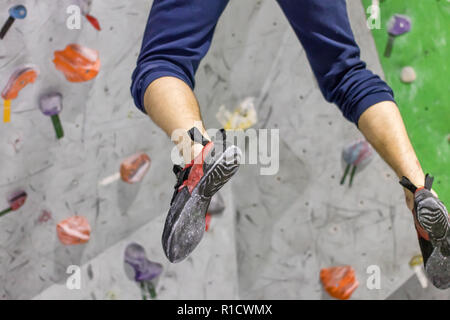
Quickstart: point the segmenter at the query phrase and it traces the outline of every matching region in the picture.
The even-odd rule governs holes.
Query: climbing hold
[[[9,11],[9,17],[5,23],[0,31],[0,40],[3,39],[10,28],[13,24],[16,19],[23,19],[26,17],[27,13],[26,7],[22,5],[17,5],[15,6],[10,8]]]
[[[8,202],[10,207],[0,212],[0,217],[12,211],[15,211],[22,207],[26,201],[27,197],[27,193],[24,191],[20,190],[13,193],[8,197]]]
[[[111,291],[108,291],[106,294],[106,298],[109,300],[117,300],[117,296],[115,292]]]
[[[57,69],[64,73],[67,80],[71,82],[81,82],[88,81],[96,77],[100,69],[100,60],[98,51],[75,44],[71,44],[61,51],[55,51],[54,55],[55,57],[53,61]]]
[[[106,299],[111,300],[117,300],[117,295],[113,290],[112,292],[111,290],[107,292],[106,295]]]
[[[136,243],[131,243],[126,247],[125,252],[124,258],[126,263],[130,265],[135,271],[135,281],[139,282],[152,280],[158,277],[162,272],[162,265],[151,261],[147,258],[145,250],[142,246]]]
[[[17,210],[21,207],[22,207],[25,202],[27,198],[27,193],[24,191],[18,191],[9,197],[9,202],[12,210]]]
[[[326,268],[320,270],[320,278],[324,288],[327,293],[331,296],[338,299],[345,300],[349,299],[354,291],[356,290],[359,284],[356,278],[354,269],[350,266],[338,266],[334,267]]]
[[[69,218],[62,221],[57,224],[57,234],[60,241],[65,245],[73,245],[82,244],[88,242],[90,238],[91,228],[88,221],[85,217],[81,216],[73,216]]]
[[[411,29],[411,22],[410,18],[404,15],[396,14],[389,21],[388,26],[388,30],[389,36],[387,45],[385,50],[384,57],[390,57],[393,47],[395,38],[401,35],[408,33]]]
[[[428,284],[428,281],[423,268],[423,259],[422,255],[418,254],[420,255],[413,256],[409,262],[410,267],[413,269],[422,287],[423,288],[427,288]]]
[[[101,29],[98,19],[93,16],[89,14],[86,14],[85,16],[86,18],[96,30],[101,31]]]
[[[129,264],[133,268],[135,272],[135,281],[139,283],[140,285],[143,300],[147,300],[147,293],[149,293],[150,298],[155,299],[157,295],[156,294],[155,286],[153,282],[162,272],[162,265],[151,261],[146,257],[146,253],[144,248],[140,245],[136,243],[131,243],[126,247],[125,252],[125,263]]]
[[[101,28],[97,18],[96,18],[90,14],[91,4],[92,6],[92,0],[76,0],[77,5],[81,8],[81,12],[96,30],[101,31]]]
[[[63,129],[60,121],[59,114],[62,110],[62,95],[59,93],[50,93],[40,96],[39,107],[42,113],[47,116],[51,117],[52,122],[58,139],[62,138],[64,135]]]
[[[150,167],[151,162],[150,157],[145,153],[141,152],[130,156],[122,161],[120,168],[120,175],[122,180],[126,182],[131,184],[135,183],[140,182],[148,171]]]
[[[10,77],[8,82],[6,86],[3,90],[1,95],[4,100],[11,100],[16,99],[19,93],[27,84],[36,82],[35,80],[39,74],[37,67],[30,65],[26,65],[18,68],[14,72]]]
[[[404,67],[401,72],[401,81],[405,83],[411,83],[415,81],[416,79],[416,73],[413,67],[407,66],[408,67]]]
[[[11,100],[16,99],[19,93],[24,87],[30,83],[34,83],[36,79],[39,74],[39,71],[36,66],[28,65],[17,68],[10,77],[8,82],[2,92],[1,95],[4,100],[4,122],[10,122],[10,116]]]
[[[151,163],[150,157],[146,154],[142,152],[139,152],[128,157],[122,161],[119,172],[106,177],[102,179],[99,183],[100,186],[106,186],[120,179],[127,183],[132,184],[140,182],[148,171],[150,167]]]
[[[345,171],[343,176],[340,182],[341,185],[344,184],[347,175],[352,167],[350,178],[349,186],[352,186],[353,180],[355,174],[357,169],[361,170],[363,168],[372,160],[373,156],[373,150],[370,145],[366,140],[359,140],[352,143],[343,149],[342,153],[342,157],[346,165]]]
[[[254,97],[248,97],[242,101],[238,107],[231,113],[225,106],[221,106],[216,116],[217,120],[221,123],[225,130],[244,130],[249,128],[256,124],[257,120],[257,115],[254,103]]]

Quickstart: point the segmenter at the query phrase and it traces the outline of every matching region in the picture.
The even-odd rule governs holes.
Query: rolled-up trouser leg
[[[146,90],[150,83],[161,77],[168,76],[176,77],[184,81],[193,89],[195,84],[194,76],[200,62],[207,52],[210,46],[216,24],[229,0],[154,0],[150,13],[145,31],[141,51],[137,61],[137,65],[132,76],[131,92],[136,105],[141,111],[145,112],[143,98]]]
[[[336,104],[348,120],[357,124],[360,116],[366,109],[375,104],[384,101],[394,101],[393,93],[390,87],[376,75],[366,68],[366,64],[360,58],[360,50],[355,41],[348,17],[346,5],[346,0],[277,0],[302,44],[323,95],[328,101]]]

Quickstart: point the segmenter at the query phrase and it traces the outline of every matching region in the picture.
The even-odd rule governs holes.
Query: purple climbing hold
[[[62,126],[59,116],[59,114],[62,110],[62,94],[55,92],[53,93],[48,93],[41,96],[40,99],[39,108],[44,115],[51,117],[52,122],[58,139],[62,138],[64,136],[64,132]]]
[[[388,31],[389,35],[387,44],[384,55],[386,57],[390,57],[392,52],[395,38],[408,32],[411,30],[411,22],[410,18],[404,15],[396,14],[389,20],[388,27]]]
[[[151,261],[146,257],[146,253],[144,248],[140,245],[136,243],[131,243],[126,247],[125,254],[125,262],[133,268],[135,272],[135,281],[140,282],[149,281],[154,279],[158,277],[162,272],[162,265]]]
[[[47,116],[51,116],[59,114],[62,110],[62,95],[59,93],[47,93],[49,94],[42,95],[40,98],[40,102],[39,107],[42,113]]]
[[[394,36],[398,36],[406,33],[410,31],[411,29],[411,22],[410,18],[404,15],[396,14],[390,19],[388,29],[389,34],[393,35]]]

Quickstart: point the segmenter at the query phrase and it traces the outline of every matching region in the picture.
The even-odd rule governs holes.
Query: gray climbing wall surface
[[[348,264],[355,268],[360,284],[353,297],[363,299],[385,299],[413,274],[407,263],[419,250],[410,214],[404,205],[402,192],[392,172],[377,155],[370,166],[356,176],[353,188],[338,185],[342,174],[341,151],[346,144],[362,137],[357,129],[341,117],[337,108],[325,102],[321,96],[306,60],[305,54],[275,1],[231,1],[220,20],[211,50],[198,70],[196,92],[207,127],[219,127],[216,115],[220,105],[234,106],[247,96],[256,96],[259,121],[255,127],[280,128],[280,171],[274,176],[260,176],[258,166],[243,166],[237,177],[222,191],[228,208],[221,217],[216,218],[199,247],[188,260],[180,264],[170,265],[163,255],[160,238],[173,187],[170,157],[172,146],[162,132],[134,107],[129,92],[130,78],[139,49],[151,1],[94,0],[91,13],[98,17],[103,30],[98,32],[83,19],[82,30],[68,30],[65,25],[69,0],[45,1],[23,0],[30,12],[25,21],[14,25],[0,46],[0,86],[4,85],[14,66],[31,62],[39,66],[41,73],[36,83],[24,89],[13,103],[11,124],[0,124],[0,205],[7,206],[6,197],[13,189],[22,188],[29,194],[24,208],[0,219],[0,298],[140,299],[139,287],[126,275],[122,253],[129,242],[138,242],[144,246],[150,259],[163,264],[164,270],[157,284],[159,298],[232,298],[314,299],[327,298],[319,283],[319,269],[333,265]],[[99,75],[92,81],[81,84],[68,83],[51,62],[54,50],[63,50],[68,43],[78,43],[99,51],[102,65]],[[152,158],[151,169],[140,184],[130,185],[120,181],[104,186],[99,185],[100,180],[117,172],[122,159],[137,151],[144,151]],[[75,214],[86,216],[92,228],[91,240],[85,245],[65,247],[57,239],[55,228],[56,223]],[[364,11],[359,0],[349,0],[349,11],[353,27],[364,58],[375,72],[381,72],[373,40],[365,24]],[[49,119],[43,116],[37,108],[38,95],[50,89],[62,92],[65,106],[60,116],[66,136],[57,142]],[[82,266],[82,290],[68,290],[65,285],[67,267],[74,264]],[[372,291],[366,288],[367,268],[377,264],[381,270],[381,289]],[[8,8],[18,2],[7,0],[0,3],[0,13],[4,15]],[[39,222],[43,209],[51,212],[52,219]]]

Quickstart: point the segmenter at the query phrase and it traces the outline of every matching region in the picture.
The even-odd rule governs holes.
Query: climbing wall
[[[0,123],[0,157],[2,165],[0,171],[0,200],[3,207],[7,206],[6,199],[10,192],[21,188],[28,193],[27,201],[21,209],[3,217],[0,224],[0,296],[4,298],[30,298],[49,286],[67,278],[66,270],[69,265],[81,265],[93,258],[146,223],[160,216],[166,209],[173,188],[170,161],[171,148],[163,134],[134,107],[129,91],[131,73],[134,67],[150,5],[149,1],[138,1],[134,4],[121,1],[94,1],[91,13],[98,17],[102,30],[97,32],[83,17],[80,30],[68,30],[66,8],[74,2],[58,0],[58,5],[53,1],[22,1],[29,11],[25,20],[16,21],[0,45],[0,87],[4,86],[9,76],[16,66],[31,63],[39,67],[40,73],[35,83],[24,88],[12,103],[11,123]],[[101,61],[101,70],[96,78],[84,83],[71,83],[53,66],[54,51],[63,50],[69,43],[76,43],[98,51]],[[105,186],[100,186],[99,182],[119,171],[122,160],[138,151],[146,152],[152,158],[151,168],[141,183],[130,185],[120,180]],[[88,244],[76,246],[64,246],[58,241],[55,224],[74,215],[86,216],[92,230]],[[60,92],[63,97],[63,109],[59,116],[65,132],[64,138],[58,140],[49,117],[43,115],[38,107],[39,96],[46,91]],[[15,1],[1,1],[0,9],[5,20],[8,8],[19,3]],[[39,219],[45,210],[51,213],[51,219]],[[110,263],[123,263],[123,255],[115,257]],[[154,247],[159,249],[161,243],[155,242]]]
[[[147,258],[162,265],[162,273],[154,285],[160,299],[214,299],[225,298],[328,299],[319,282],[319,269],[337,265],[352,265],[360,284],[353,297],[363,299],[385,299],[413,274],[407,263],[419,251],[411,216],[404,204],[402,192],[391,170],[375,154],[370,165],[355,174],[352,188],[339,183],[345,169],[341,154],[344,147],[362,138],[355,126],[345,121],[337,108],[323,100],[307,62],[305,54],[275,1],[231,1],[220,20],[211,49],[198,70],[196,92],[207,127],[220,127],[216,116],[222,104],[232,109],[248,96],[254,96],[258,119],[254,127],[280,129],[280,171],[274,176],[260,176],[259,166],[243,165],[237,176],[222,191],[226,206],[225,212],[212,220],[211,227],[197,250],[184,263],[168,264],[161,247],[160,238],[175,179],[171,171],[170,153],[172,146],[162,132],[134,107],[129,91],[130,80],[142,39],[151,1],[94,0],[89,12],[99,20],[100,32],[83,17],[80,30],[70,30],[66,27],[68,0],[40,1],[25,0],[20,2],[28,9],[27,18],[16,21],[0,44],[0,87],[4,86],[16,66],[33,63],[41,71],[35,82],[25,87],[11,103],[11,122],[0,124],[0,203],[5,209],[9,206],[7,197],[16,190],[23,190],[29,196],[22,207],[0,218],[0,299],[142,299],[142,293],[124,259],[124,251],[130,243],[137,242],[145,249]],[[98,51],[101,63],[99,75],[86,82],[71,84],[53,64],[54,52],[62,50],[73,42]],[[365,25],[364,9],[360,2],[351,0],[348,4],[352,24],[364,58],[372,70],[383,75],[372,36]],[[83,244],[66,246],[57,237],[56,224],[75,215],[86,217],[91,229],[89,241]],[[151,167],[140,183],[129,184],[121,180],[104,179],[118,174],[122,160],[138,151],[149,154]],[[57,140],[51,119],[39,110],[39,96],[46,92],[60,92],[64,107],[59,115],[65,136]],[[69,290],[66,285],[69,265],[81,266],[82,286],[80,290]],[[381,288],[372,291],[366,287],[367,267],[377,265],[381,270]],[[9,8],[20,3],[8,0],[0,3],[0,18],[6,21]]]

